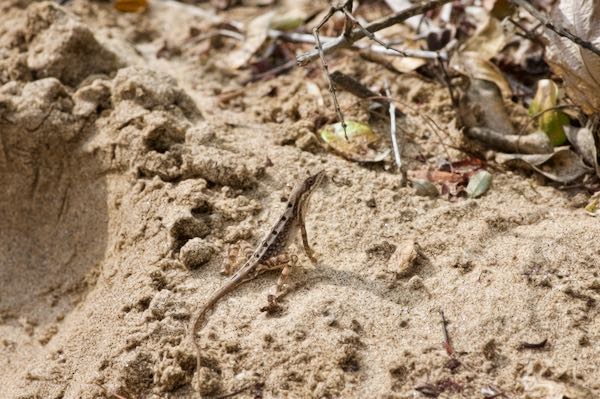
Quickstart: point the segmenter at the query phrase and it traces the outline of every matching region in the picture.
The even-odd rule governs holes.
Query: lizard
[[[277,283],[277,295],[283,286],[283,282],[289,272],[290,266],[296,262],[297,257],[290,258],[282,254],[292,240],[294,231],[300,230],[304,250],[311,261],[315,264],[316,260],[314,253],[309,244],[304,221],[311,194],[324,178],[325,174],[323,170],[309,176],[300,183],[292,190],[283,213],[272,228],[268,232],[245,263],[228,280],[223,286],[216,291],[198,312],[192,324],[191,329],[192,340],[197,350],[197,371],[201,365],[200,347],[197,341],[197,334],[204,326],[207,320],[207,315],[221,299],[240,285],[255,278],[260,274],[269,270],[282,269],[280,278]],[[274,297],[270,295],[269,302],[273,302]]]

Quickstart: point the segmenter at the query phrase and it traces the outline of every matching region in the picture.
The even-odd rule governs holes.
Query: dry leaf
[[[390,150],[388,149],[382,151],[378,148],[381,143],[380,136],[374,133],[368,125],[362,123],[351,121],[346,121],[346,133],[339,122],[326,127],[320,131],[320,136],[325,143],[335,152],[347,159],[358,162],[380,162],[388,156]]]
[[[434,184],[427,180],[417,179],[413,179],[415,180],[411,180],[412,185],[415,190],[415,194],[419,196],[425,196],[434,198],[439,196],[439,191]]]
[[[484,194],[489,188],[491,184],[492,179],[492,175],[488,172],[484,170],[480,170],[471,177],[468,184],[466,188],[467,195],[472,198],[476,198]]]
[[[594,194],[590,199],[588,203],[585,208],[586,213],[591,216],[598,216],[600,213],[600,191]]]
[[[578,155],[567,147],[556,147],[554,153],[550,154],[512,154],[498,153],[495,160],[500,163],[537,171],[549,179],[560,183],[567,184],[592,171],[588,166],[586,166]]]
[[[488,16],[487,20],[477,28],[476,32],[467,40],[459,51],[462,52],[473,52],[477,53],[478,57],[485,60],[490,60],[500,52],[504,47],[506,43],[506,40],[502,26],[499,20]]]
[[[508,97],[512,96],[512,90],[508,82],[498,67],[490,61],[480,57],[478,53],[470,51],[470,52],[455,53],[450,62],[450,66],[457,71],[472,79],[478,79],[490,81],[496,84],[500,89],[503,96]]]
[[[119,11],[124,12],[137,12],[142,11],[146,9],[148,5],[148,0],[115,0],[114,4],[114,8]]]
[[[424,182],[426,181],[432,183],[443,194],[448,194],[453,198],[463,191],[464,187],[468,180],[467,174],[445,171],[437,170],[433,171],[425,170],[414,170],[407,173],[408,177],[417,191],[418,190],[427,190],[429,196],[434,196],[433,190]]]
[[[588,126],[581,128],[566,126],[565,128],[565,132],[569,141],[587,164],[595,168],[597,174],[600,178],[600,167],[598,163],[597,150],[593,134],[591,128]]]
[[[487,80],[475,79],[471,79],[467,89],[460,99],[458,111],[461,123],[467,128],[487,128],[499,133],[508,135],[514,133],[514,128],[512,124],[511,119],[506,109],[505,103],[499,88],[495,83]]]
[[[546,34],[550,41],[546,53],[546,58],[552,70],[563,79],[565,89],[570,98],[588,114],[600,112],[600,57],[592,52],[583,48],[569,40],[560,36],[547,29]],[[600,47],[600,2],[596,0],[572,0],[568,1],[561,1],[552,13],[552,19],[575,35]]]
[[[275,12],[271,11],[258,16],[249,22],[247,26],[245,39],[241,47],[229,54],[229,55],[226,59],[227,66],[233,69],[238,69],[243,66],[248,64],[251,57],[259,50],[266,40],[268,36],[268,31]]]

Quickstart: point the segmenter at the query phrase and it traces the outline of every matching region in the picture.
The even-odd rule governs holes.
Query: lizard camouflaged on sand
[[[269,270],[282,269],[280,278],[277,283],[277,289],[276,296],[280,292],[285,278],[289,272],[290,267],[296,262],[297,257],[283,254],[293,237],[293,233],[299,229],[301,234],[304,249],[311,261],[315,262],[314,254],[308,242],[304,220],[310,195],[324,178],[324,170],[308,177],[293,189],[282,215],[258,246],[247,261],[239,269],[221,288],[217,290],[199,312],[193,322],[191,332],[193,341],[198,352],[197,358],[198,364],[197,370],[200,370],[200,349],[197,339],[197,333],[204,326],[208,313],[220,299],[242,284]]]

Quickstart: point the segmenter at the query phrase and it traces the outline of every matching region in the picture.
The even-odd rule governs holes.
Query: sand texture
[[[364,165],[348,161],[322,148],[313,135],[323,117],[336,118],[318,64],[292,70],[276,78],[244,86],[222,65],[234,42],[216,43],[210,52],[200,35],[216,16],[210,10],[193,14],[183,4],[155,2],[142,14],[116,13],[109,2],[76,0],[62,7],[53,3],[10,0],[0,2],[0,374],[1,399],[180,398],[214,397],[238,391],[238,398],[419,398],[436,391],[440,398],[482,398],[492,387],[512,398],[600,398],[599,221],[584,212],[585,197],[551,187],[539,179],[518,172],[493,170],[493,187],[480,199],[423,198],[401,183],[401,176],[389,170],[391,163]],[[244,285],[218,304],[201,335],[201,368],[196,370],[196,352],[189,338],[189,323],[198,309],[227,279],[219,273],[229,245],[243,241],[255,245],[280,215],[292,187],[307,175],[325,168],[329,179],[313,193],[307,217],[308,236],[319,260],[314,267],[297,243],[292,249],[300,260],[289,281],[290,290],[277,312],[262,312],[278,274],[266,274]],[[332,64],[371,85],[386,76],[398,98],[432,116],[458,140],[461,134],[452,127],[453,110],[445,87],[413,75],[398,75],[354,57],[332,58]],[[422,155],[431,161],[445,153],[429,126],[409,115],[402,123],[408,133],[405,154],[408,169],[423,169]],[[368,120],[368,105],[343,92],[339,97],[349,117]],[[452,358],[445,352],[440,311],[444,313],[455,353]],[[234,11],[241,20],[262,11],[250,6]],[[316,83],[326,106],[321,106],[306,82]],[[541,349],[522,346],[547,340]],[[224,100],[223,93],[240,92]]]

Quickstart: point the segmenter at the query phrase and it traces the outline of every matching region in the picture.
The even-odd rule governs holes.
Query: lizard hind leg
[[[268,296],[269,307],[276,306],[277,301],[287,294],[289,288],[286,282],[289,275],[292,270],[296,265],[298,261],[298,257],[296,255],[282,254],[263,262],[264,267],[270,270],[274,270],[281,269],[281,272],[277,281],[274,292]]]

